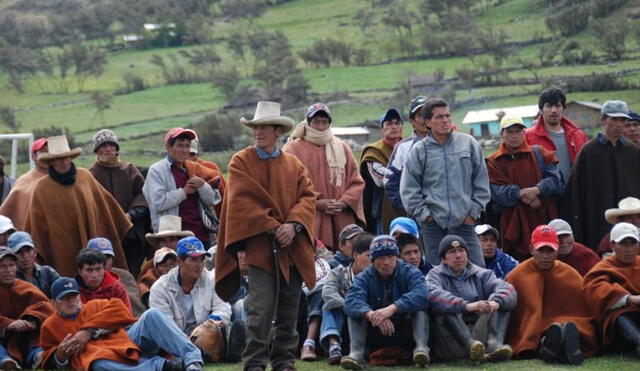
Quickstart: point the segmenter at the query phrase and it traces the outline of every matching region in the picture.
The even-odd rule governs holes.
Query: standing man
[[[555,151],[559,161],[559,168],[565,183],[568,180],[572,167],[575,162],[579,152],[583,146],[587,143],[588,139],[585,133],[575,124],[563,115],[566,104],[566,97],[563,91],[555,87],[551,87],[543,91],[539,98],[538,105],[541,114],[537,120],[531,127],[526,130],[526,141],[531,145],[539,145],[550,151]]]
[[[640,114],[630,111],[628,115],[632,118],[626,122],[623,127],[623,136],[628,139],[637,146],[640,146]]]
[[[145,234],[149,229],[149,211],[147,203],[142,192],[142,188],[144,184],[144,178],[138,169],[130,163],[120,160],[118,137],[112,130],[102,129],[93,136],[93,151],[96,155],[96,162],[88,169],[96,179],[116,200],[129,220],[133,223],[133,227],[127,234],[122,242],[124,253],[130,270],[134,277],[138,276],[143,261],[145,257]]]
[[[385,195],[384,186],[384,177],[386,173],[389,160],[395,146],[402,138],[402,128],[403,123],[401,115],[395,108],[390,108],[381,117],[379,122],[382,128],[383,138],[365,147],[362,153],[360,168],[360,173],[365,181],[365,187],[363,197],[363,204],[365,212],[366,222],[366,231],[376,235],[383,233],[388,233],[387,227],[390,221],[397,216],[390,199]]]
[[[630,117],[626,102],[620,101],[606,101],[601,108],[603,131],[585,145],[581,151],[575,164],[567,186],[567,190],[562,203],[562,217],[571,224],[575,239],[583,243],[594,250],[603,236],[608,232],[609,226],[604,218],[605,210],[625,197],[640,197],[640,149],[628,141],[622,134],[622,127]]]
[[[484,261],[480,246],[473,226],[490,199],[488,175],[481,146],[473,137],[467,134],[452,131],[452,121],[448,102],[439,98],[431,98],[423,106],[423,115],[432,134],[416,144],[409,154],[401,177],[400,190],[402,201],[408,214],[420,224],[421,237],[427,260],[434,266],[440,264],[438,249],[440,241],[448,234],[455,234],[465,239],[469,250],[469,258],[472,263],[484,268]]]
[[[281,151],[276,145],[279,137],[293,128],[293,120],[280,114],[280,103],[260,101],[252,120],[241,118],[240,122],[252,129],[255,145],[244,149],[235,154],[229,163],[228,192],[223,202],[219,240],[216,256],[216,291],[223,300],[229,300],[239,290],[241,278],[237,254],[244,249],[248,268],[249,293],[244,304],[247,311],[247,344],[242,356],[245,370],[257,371],[264,370],[269,362],[275,370],[294,370],[298,340],[296,326],[302,282],[311,290],[315,287],[313,231],[316,199],[312,183],[305,168],[295,156]],[[276,320],[271,336],[272,320]]]
[[[500,208],[500,230],[502,234],[501,247],[507,253],[521,261],[529,258],[529,237],[535,227],[557,217],[557,206],[554,197],[560,196],[564,191],[564,185],[555,154],[538,145],[531,146],[524,139],[526,127],[520,117],[506,115],[501,120],[500,126],[502,139],[498,150],[487,159],[492,201]]]
[[[72,160],[82,152],[81,148],[70,149],[65,136],[48,137],[48,153],[39,153],[38,162],[49,165],[49,176],[40,179],[35,187],[25,230],[31,233],[38,253],[43,263],[53,267],[62,275],[71,276],[76,274],[75,257],[92,237],[105,237],[112,242],[115,254],[115,266],[126,269],[126,263],[121,242],[132,225],[117,202],[95,179],[85,168],[76,168]]]
[[[151,165],[142,191],[149,205],[153,229],[157,231],[160,216],[169,214],[181,217],[184,229],[191,231],[208,247],[215,242],[215,235],[217,231],[217,221],[218,209],[222,196],[218,188],[222,178],[221,173],[189,160],[190,142],[197,137],[193,130],[177,127],[169,130],[165,136],[165,147],[168,155],[163,159]],[[216,215],[211,215],[215,211]]]
[[[344,227],[351,224],[357,224],[364,227],[365,220],[362,202],[362,195],[366,184],[358,172],[358,167],[353,154],[347,144],[333,135],[331,129],[332,119],[329,107],[321,103],[316,103],[307,108],[306,119],[299,124],[289,138],[283,150],[296,156],[308,170],[311,179],[317,196],[316,205],[316,214],[314,228],[316,235],[330,251],[336,251],[340,245],[339,234]]]
[[[37,156],[41,153],[47,153],[47,138],[41,138],[33,141],[30,152],[32,160],[35,162],[35,168],[19,177],[13,185],[9,194],[0,207],[0,215],[4,215],[11,219],[18,230],[24,230],[29,209],[24,205],[30,205],[35,187],[39,179],[48,176],[48,164],[37,161]]]
[[[424,96],[416,96],[409,104],[409,121],[413,128],[413,132],[411,136],[402,140],[395,146],[390,158],[384,178],[384,187],[387,198],[391,201],[396,211],[402,211],[401,214],[405,214],[400,195],[400,180],[403,168],[407,157],[414,144],[428,135],[429,131],[422,113],[423,104],[429,99]]]
[[[29,369],[37,369],[41,367],[40,362],[42,351],[38,344],[40,326],[45,319],[54,313],[54,309],[45,295],[35,286],[27,282],[15,279],[17,268],[16,264],[17,258],[8,247],[0,247],[0,303],[0,331],[3,335],[0,339],[0,367],[5,370],[23,367]]]

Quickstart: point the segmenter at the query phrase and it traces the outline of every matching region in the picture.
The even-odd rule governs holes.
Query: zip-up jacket
[[[577,156],[582,147],[588,142],[588,137],[579,127],[567,118],[563,116],[560,123],[564,130],[567,147],[569,153],[571,164],[574,164]],[[557,151],[556,147],[544,126],[543,118],[541,117],[536,122],[536,123],[526,130],[525,139],[531,145],[537,144],[542,146],[546,149],[553,151]]]
[[[496,254],[490,264],[487,264],[486,258],[485,260],[486,268],[493,271],[497,278],[504,279],[510,271],[516,267],[519,264],[517,260],[505,253],[501,249],[497,249]]]
[[[404,210],[404,209],[400,195],[400,178],[408,155],[414,144],[422,139],[414,132],[411,136],[402,140],[395,146],[387,166],[387,171],[384,178],[384,187],[387,198],[392,202],[393,206],[399,210]]]

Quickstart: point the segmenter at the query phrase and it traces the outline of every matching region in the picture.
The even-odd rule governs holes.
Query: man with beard
[[[132,225],[117,202],[95,179],[88,170],[76,167],[72,160],[82,153],[81,148],[70,149],[66,136],[57,136],[48,138],[49,153],[40,153],[38,161],[49,166],[49,176],[40,179],[35,187],[25,230],[31,233],[34,243],[43,263],[52,266],[62,275],[70,276],[76,274],[75,257],[92,237],[105,237],[112,242],[115,254],[114,266],[126,269],[126,262],[122,248],[121,241]]]

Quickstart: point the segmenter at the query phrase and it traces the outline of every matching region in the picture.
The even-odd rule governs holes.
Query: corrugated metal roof
[[[466,125],[476,123],[497,121],[498,119],[497,112],[503,111],[507,114],[520,116],[521,118],[534,117],[538,114],[539,110],[537,105],[524,106],[508,107],[484,110],[476,111],[469,111],[461,123]]]
[[[341,136],[363,135],[367,135],[371,133],[370,132],[367,128],[363,127],[332,127],[331,130],[334,135]]]
[[[598,110],[601,110],[602,105],[598,103],[587,101],[572,101],[567,104],[569,104],[574,103],[588,107]]]

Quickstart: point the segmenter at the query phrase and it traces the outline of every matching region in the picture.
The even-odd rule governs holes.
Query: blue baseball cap
[[[58,300],[68,294],[74,293],[79,295],[79,288],[76,280],[72,278],[68,277],[61,277],[54,281],[51,287],[51,295],[53,299]]]
[[[211,258],[211,254],[206,251],[202,242],[198,238],[194,237],[186,237],[179,240],[177,244],[177,253],[179,257],[196,257],[204,255]]]
[[[640,122],[640,114],[637,113],[632,111],[629,111],[629,116],[632,118],[629,120]]]
[[[419,230],[417,225],[414,220],[406,217],[397,217],[392,220],[390,224],[390,230],[389,234],[392,235],[396,232],[410,234],[418,238],[419,238]]]
[[[35,248],[31,235],[28,233],[23,231],[19,231],[12,234],[8,239],[7,244],[10,249],[14,252],[12,253],[18,253],[21,248],[25,246],[28,246],[32,248]]]
[[[115,258],[115,255],[112,244],[107,238],[100,237],[96,237],[88,241],[86,249],[93,249],[101,251],[105,255],[109,255]]]
[[[395,239],[389,235],[379,235],[373,239],[370,245],[370,258],[372,262],[377,258],[381,256],[385,256],[389,255],[400,256],[399,248]]]
[[[380,117],[379,122],[380,126],[383,127],[384,123],[394,118],[400,121],[401,125],[403,122],[403,120],[401,115],[398,110],[394,108],[390,108]]]

